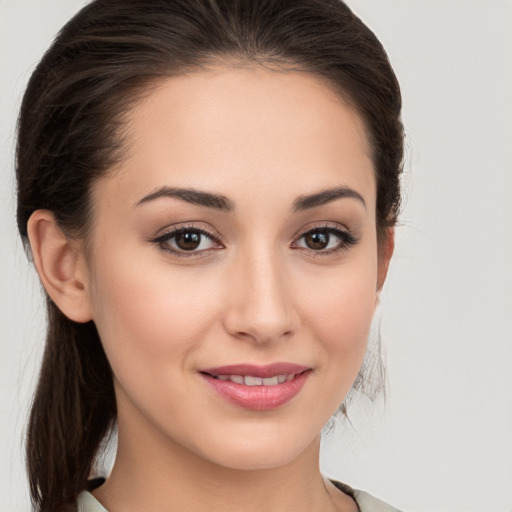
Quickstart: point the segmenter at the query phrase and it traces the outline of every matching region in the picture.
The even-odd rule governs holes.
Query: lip
[[[262,366],[247,364],[240,364],[209,368],[198,370],[202,373],[207,373],[214,376],[221,375],[249,375],[264,378],[282,374],[289,374],[293,373],[297,374],[309,369],[308,367],[296,364],[283,362],[279,362]]]
[[[275,409],[285,404],[300,392],[311,372],[311,368],[297,364],[281,362],[263,366],[247,364],[241,364],[224,366],[199,370],[199,374],[212,389],[224,399],[233,404],[244,408],[259,411]],[[220,375],[236,375],[266,378],[285,374],[295,374],[294,379],[272,386],[260,385],[252,386],[216,378]]]

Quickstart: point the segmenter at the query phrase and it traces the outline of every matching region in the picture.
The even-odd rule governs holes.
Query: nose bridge
[[[232,279],[236,283],[231,302],[231,306],[226,319],[226,326],[233,335],[249,337],[258,342],[266,342],[279,339],[295,330],[297,321],[284,262],[276,250],[269,244],[263,244],[259,243],[258,247],[238,256],[236,264],[236,269]]]

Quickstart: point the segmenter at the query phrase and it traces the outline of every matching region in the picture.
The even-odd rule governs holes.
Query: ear
[[[395,233],[394,228],[387,228],[383,239],[379,248],[378,256],[379,260],[378,262],[377,281],[377,292],[380,292],[385,282],[389,266],[390,261],[393,254],[394,250]]]
[[[31,216],[28,222],[28,233],[32,254],[36,268],[42,283],[50,297],[64,315],[76,322],[86,322],[92,319],[92,315],[87,290],[86,269],[82,254],[76,242],[68,238],[59,227],[52,212],[48,210],[36,210]]]

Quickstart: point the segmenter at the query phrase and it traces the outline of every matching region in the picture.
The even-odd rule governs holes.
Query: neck
[[[120,421],[118,435],[118,450],[113,470],[106,483],[92,493],[110,512],[121,510],[128,512],[147,510],[154,512],[192,512],[238,510],[242,512],[282,512],[292,510],[296,512],[347,510],[358,510],[351,498],[332,488],[322,477],[318,466],[320,438],[315,439],[297,458],[282,466],[265,469],[243,470],[224,467],[207,460],[170,441],[145,436],[143,441],[137,437],[133,431],[128,432]]]

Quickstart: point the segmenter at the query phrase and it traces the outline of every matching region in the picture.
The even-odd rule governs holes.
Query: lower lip
[[[308,378],[310,371],[306,371],[295,376],[293,380],[272,386],[251,386],[218,379],[206,374],[201,374],[205,381],[222,397],[228,401],[238,406],[248,409],[263,411],[278,408],[286,403],[299,393]]]

